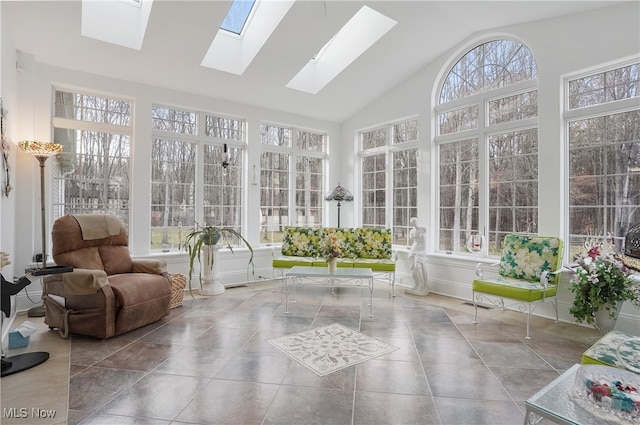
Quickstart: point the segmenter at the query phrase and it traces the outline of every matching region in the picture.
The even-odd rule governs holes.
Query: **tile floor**
[[[50,351],[50,360],[32,370],[2,378],[2,424],[154,425],[169,424],[239,424],[243,425],[358,424],[523,424],[525,400],[579,360],[584,349],[598,338],[594,330],[539,318],[532,319],[532,341],[524,340],[524,315],[495,309],[481,310],[480,324],[472,325],[473,308],[460,300],[432,294],[426,297],[404,296],[399,288],[397,298],[390,298],[385,284],[376,281],[373,318],[368,317],[368,294],[358,288],[343,287],[333,297],[325,286],[298,286],[296,303],[290,304],[291,315],[284,315],[282,287],[271,282],[230,289],[220,296],[192,299],[187,293],[183,306],[172,310],[170,315],[159,322],[121,336],[105,340],[74,336],[65,341],[38,320],[43,330],[34,336],[28,349],[7,350],[8,356],[27,351]],[[400,348],[396,351],[323,377],[317,376],[266,342],[270,338],[337,322]],[[37,418],[38,410],[56,412],[56,418]],[[23,407],[27,417],[16,417]]]

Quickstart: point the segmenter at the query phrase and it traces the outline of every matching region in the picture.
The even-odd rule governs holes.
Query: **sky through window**
[[[256,2],[255,0],[234,0],[225,18],[220,27],[222,29],[240,35],[247,21],[253,7]]]

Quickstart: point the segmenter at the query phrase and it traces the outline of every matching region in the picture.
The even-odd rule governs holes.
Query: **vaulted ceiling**
[[[81,36],[82,1],[78,0],[68,1],[12,1],[2,0],[2,24],[8,26],[8,33],[17,49],[34,56],[36,61],[95,74],[289,112],[326,120],[341,122],[419,70],[447,50],[478,31],[576,13],[615,4],[611,1],[424,1],[297,0],[241,76],[201,66],[202,61],[230,6],[230,1],[194,1],[154,0],[140,51]],[[285,86],[305,65],[364,4],[398,22],[384,36],[316,94],[309,94]],[[113,32],[118,31],[123,22],[113,21]]]

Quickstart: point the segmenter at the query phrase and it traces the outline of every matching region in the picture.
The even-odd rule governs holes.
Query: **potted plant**
[[[233,248],[231,245],[233,238],[239,239],[246,245],[250,252],[249,264],[253,265],[253,250],[251,245],[242,234],[232,228],[213,226],[212,225],[200,226],[196,223],[196,227],[187,233],[183,242],[187,249],[189,257],[189,290],[192,291],[191,281],[196,260],[201,264],[199,276],[200,281],[201,293],[205,295],[215,295],[224,292],[224,286],[218,281],[215,266],[218,248],[217,244],[222,240],[224,245],[233,253]],[[204,265],[201,263],[204,259]]]
[[[586,255],[579,255],[576,260],[576,266],[572,269],[571,290],[575,296],[570,312],[578,323],[584,322],[594,325],[603,335],[614,328],[622,302],[629,301],[639,307],[638,288],[633,285],[631,277],[631,271],[625,267],[619,254],[614,251],[612,243],[607,249],[597,244],[590,247]]]

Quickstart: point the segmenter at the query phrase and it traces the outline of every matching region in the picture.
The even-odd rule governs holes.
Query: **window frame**
[[[127,226],[130,221],[131,207],[131,182],[133,138],[135,103],[134,99],[112,94],[100,93],[82,88],[54,84],[51,88],[51,125],[54,138],[57,130],[62,130],[80,132],[92,132],[106,134],[128,138],[128,156],[117,157],[128,162],[127,173],[128,173],[129,189],[126,208],[120,208],[116,206],[115,213]],[[92,121],[84,119],[67,118],[62,116],[57,116],[56,105],[56,92],[68,93],[77,96],[88,96],[120,102],[129,103],[129,125],[116,124],[100,121]],[[60,158],[57,156],[52,162],[49,172],[52,176],[51,181],[52,192],[48,202],[51,219],[54,220],[65,214],[71,213],[70,209],[78,213],[90,213],[98,210],[94,208],[71,208],[66,200],[57,201],[60,182],[66,180],[59,169]],[[63,157],[78,154],[63,150],[59,155]],[[87,180],[83,177],[82,179],[70,179],[82,182]],[[119,205],[121,198],[118,194],[116,201]],[[124,214],[118,212],[123,210],[127,212]],[[109,180],[104,180],[109,185]],[[104,208],[98,211],[105,211]]]
[[[640,64],[640,56],[633,56],[622,60],[584,69],[577,72],[564,75],[562,79],[562,120],[565,158],[564,163],[565,176],[564,181],[564,201],[566,206],[563,210],[565,227],[564,238],[566,242],[565,255],[570,260],[576,252],[572,251],[572,241],[576,238],[584,238],[588,235],[572,234],[571,215],[572,206],[570,197],[571,169],[571,150],[570,127],[572,123],[585,120],[610,116],[635,111],[640,111],[640,96],[610,101],[605,101],[595,104],[582,107],[571,108],[569,84],[572,81],[636,64]],[[622,253],[624,246],[624,237],[620,235],[612,235],[617,249]],[[600,205],[600,207],[616,208],[617,205],[610,205],[606,206]],[[608,235],[599,234],[590,236],[599,236],[604,237]],[[603,176],[611,176],[611,174],[604,174]]]
[[[246,174],[248,144],[246,139],[248,124],[245,118],[222,113],[170,105],[166,103],[154,102],[149,112],[152,116],[153,107],[163,108],[196,114],[196,129],[194,134],[154,129],[152,123],[151,130],[151,140],[170,140],[194,143],[196,151],[194,191],[194,224],[203,225],[207,223],[205,216],[205,186],[211,185],[205,182],[205,147],[221,148],[226,144],[229,149],[235,149],[239,150],[241,172],[240,183],[241,211],[239,215],[241,223],[212,223],[216,225],[222,225],[233,228],[242,234],[246,234],[247,218],[247,192],[248,178]],[[207,117],[227,119],[241,122],[241,140],[234,138],[224,138],[208,135],[206,131]],[[186,225],[180,227],[180,234],[185,235],[192,226]],[[240,240],[234,240],[231,246],[243,246]],[[157,227],[150,224],[150,238],[152,239],[153,232]],[[157,252],[158,248],[153,248],[150,242],[149,252]],[[177,250],[185,249],[178,242]],[[150,170],[153,177],[153,163]],[[162,251],[166,252],[167,248],[163,246]],[[149,148],[153,150],[153,142]],[[216,206],[224,209],[224,205]],[[172,244],[172,249],[176,248],[175,244]],[[151,181],[152,188],[155,182]],[[151,194],[150,198],[151,202],[153,198]],[[152,201],[150,207],[154,205]]]
[[[262,201],[263,190],[273,190],[263,186],[263,166],[260,167],[259,196],[258,205],[259,203],[261,221],[260,226],[260,246],[266,246],[278,245],[281,241],[280,231],[273,228],[277,226],[307,226],[297,222],[297,211],[299,207],[296,203],[296,194],[298,190],[296,186],[297,176],[296,164],[299,158],[312,158],[321,160],[322,180],[320,206],[313,208],[320,212],[321,216],[317,223],[310,227],[320,227],[324,226],[328,216],[327,211],[327,203],[325,197],[327,185],[329,150],[329,137],[327,132],[319,130],[283,124],[267,121],[261,121],[259,126],[261,135],[263,126],[274,127],[289,131],[288,146],[268,144],[259,140],[260,151],[259,156],[261,163],[263,154],[276,154],[288,156],[288,196],[287,205],[280,208],[287,208],[286,222],[281,224],[269,224],[269,219],[263,208],[273,207],[273,205],[263,206]],[[322,136],[323,140],[323,146],[321,150],[311,150],[296,146],[298,132],[311,133]]]
[[[357,134],[359,174],[360,182],[365,182],[364,171],[364,160],[375,156],[384,155],[384,178],[385,182],[384,223],[367,223],[365,219],[365,195],[364,184],[361,185],[360,202],[360,222],[363,227],[386,228],[391,229],[394,246],[409,246],[408,238],[411,227],[409,222],[411,217],[418,214],[418,179],[420,160],[420,120],[418,115],[411,115],[358,130]],[[401,206],[407,210],[406,225],[396,224],[395,212],[398,208],[394,204],[394,197],[396,186],[394,158],[396,153],[404,151],[415,151],[416,158],[415,177],[415,184],[407,186],[408,191],[415,190],[415,205]],[[395,143],[395,127],[415,122],[416,135],[414,140]],[[365,134],[385,130],[384,144],[367,148],[364,147]],[[382,208],[374,206],[373,210]],[[403,243],[398,243],[401,237]],[[404,236],[398,236],[404,232]]]

